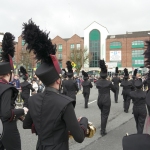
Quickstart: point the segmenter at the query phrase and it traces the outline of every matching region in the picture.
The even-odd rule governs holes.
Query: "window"
[[[74,49],[74,44],[71,44],[70,47],[70,49]]]
[[[77,49],[80,49],[80,44],[78,44],[76,45]]]
[[[26,45],[25,44],[25,40],[22,40],[22,46]]]
[[[59,61],[59,65],[61,69],[62,67],[62,61]]]
[[[118,49],[122,48],[121,42],[111,42],[110,45],[110,49]]]
[[[144,42],[142,41],[133,41],[132,44],[132,48],[144,48]]]
[[[58,51],[62,51],[62,44],[59,44],[58,47]]]
[[[144,55],[142,55],[144,52],[144,50],[133,50],[132,53],[132,66],[135,67],[140,67],[144,65]]]
[[[100,50],[100,32],[96,29],[95,29],[91,31],[89,37],[89,49],[90,47],[89,51],[91,54],[93,58],[92,61],[91,61],[89,66],[92,67],[99,67],[100,52],[101,48]]]
[[[58,59],[62,59],[62,54],[60,52],[58,55]]]

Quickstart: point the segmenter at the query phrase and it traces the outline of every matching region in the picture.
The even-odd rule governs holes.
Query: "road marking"
[[[96,101],[98,100],[94,100],[94,101],[87,103],[90,104],[91,104],[95,102]]]

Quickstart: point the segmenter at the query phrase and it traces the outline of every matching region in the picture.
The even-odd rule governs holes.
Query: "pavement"
[[[97,105],[98,90],[94,87],[93,87],[91,91],[90,97],[89,100],[89,108],[85,109],[84,106],[84,101],[82,93],[82,91],[80,91],[77,95],[77,102],[75,110],[77,118],[81,116],[83,116],[87,117],[90,122],[92,122],[97,129],[97,131],[93,138],[85,138],[84,142],[80,144],[74,141],[74,139],[70,139],[69,142],[69,149],[72,150],[88,150],[88,148],[94,144],[92,143],[99,142],[97,143],[98,145],[101,140],[103,141],[106,138],[112,138],[111,136],[111,132],[115,131],[120,135],[119,138],[122,139],[128,129],[124,132],[121,134],[117,129],[133,118],[132,111],[132,102],[129,111],[129,113],[124,113],[123,106],[123,99],[121,95],[119,94],[119,102],[117,103],[114,102],[114,95],[111,91],[111,103],[112,101],[111,108],[110,115],[109,115],[107,127],[106,129],[108,134],[105,137],[101,138],[100,131],[100,111]],[[33,150],[35,149],[37,140],[37,136],[34,134],[32,134],[30,130],[26,130],[22,129],[22,122],[18,121],[18,128],[20,133],[22,146],[22,150]],[[131,128],[135,128],[135,122],[134,124]],[[114,141],[116,137],[114,135],[113,139]],[[120,87],[120,92],[121,94],[122,89]],[[96,147],[100,150],[101,150],[101,149],[100,147]],[[114,148],[110,150],[118,150]],[[94,147],[93,150],[96,150]],[[132,125],[133,123],[133,122],[131,123]],[[106,149],[102,149],[103,150],[105,150]]]

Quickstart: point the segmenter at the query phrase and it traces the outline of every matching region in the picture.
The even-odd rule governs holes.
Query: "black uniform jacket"
[[[144,86],[148,86],[148,90],[150,90],[150,79],[145,80],[143,82]]]
[[[87,126],[88,122],[86,118],[82,118],[80,122],[77,121],[72,103],[73,99],[58,93],[56,89],[48,87],[43,93],[36,94],[29,98],[29,110],[23,123],[23,127],[26,129],[32,128],[34,122],[36,132],[38,136],[37,150],[68,150],[68,131],[70,131],[74,138],[77,142],[81,142],[83,141],[85,136],[84,131],[87,130]]]
[[[121,79],[118,77],[114,77],[112,80],[112,81],[114,84],[115,88],[119,89],[119,83],[121,83]]]
[[[79,90],[78,85],[77,87],[77,82],[76,81],[72,79],[68,79],[67,81],[66,79],[65,86],[65,87],[67,91],[67,96],[68,96],[74,99],[75,100],[76,99],[76,95]]]
[[[140,89],[138,89],[135,91],[130,92],[130,97],[132,98],[134,105],[135,106],[139,107],[145,105],[146,101],[145,103],[146,96],[146,92],[145,92]]]
[[[92,83],[88,80],[86,80],[82,82],[83,89],[83,93],[89,93],[90,95],[90,88],[94,87],[93,86]]]
[[[67,90],[65,86],[67,80],[65,78],[62,82],[63,93],[66,94],[67,92]]]
[[[16,119],[23,115],[24,115],[24,110],[22,109],[15,109],[15,102],[16,98],[18,95],[18,90],[16,88],[9,84],[6,84],[0,83],[0,117],[3,123],[4,122],[18,120]]]
[[[123,90],[122,94],[125,95],[131,96],[130,95],[131,90],[133,87],[131,79],[130,81],[126,80],[125,80],[124,79],[121,83],[122,88],[123,86]]]
[[[97,81],[96,86],[97,87],[99,92],[98,99],[98,100],[103,101],[103,104],[108,105],[112,104],[111,103],[110,96],[110,91],[111,89],[114,93],[116,90],[115,88],[112,84],[112,82],[105,79],[101,79]]]
[[[27,81],[25,81],[20,84],[21,86],[22,92],[22,96],[26,96],[24,97],[28,96],[29,98],[30,94],[30,90],[32,90],[32,92],[36,90],[32,87],[32,85]]]

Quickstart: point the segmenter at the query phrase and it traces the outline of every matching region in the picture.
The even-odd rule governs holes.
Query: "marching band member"
[[[89,79],[88,81],[88,74],[84,71],[82,71],[82,75],[84,76],[84,81],[82,82],[83,90],[82,94],[83,94],[85,101],[85,108],[88,108],[88,104],[90,92],[90,88],[94,87],[93,86],[91,82],[90,81]]]
[[[20,67],[20,71],[22,74],[22,78],[24,81],[20,84],[21,86],[21,91],[22,89],[21,96],[22,100],[23,98],[24,104],[23,106],[28,108],[28,100],[30,96],[30,91],[31,89],[33,93],[35,90],[29,82],[27,81],[29,76],[26,70],[23,66]]]
[[[2,51],[3,49],[2,56],[2,62],[0,62],[0,118],[2,121],[4,128],[4,133],[2,138],[0,142],[0,149],[2,150],[6,149],[7,150],[21,150],[21,144],[20,135],[17,128],[17,124],[16,123],[18,118],[22,116],[26,113],[27,113],[28,109],[24,107],[23,109],[15,109],[15,101],[18,95],[18,90],[13,86],[8,83],[12,81],[14,75],[13,73],[14,69],[13,64],[12,57],[14,57],[15,48],[14,45],[14,41],[15,37],[10,33],[6,32],[3,38],[2,45]]]
[[[72,66],[70,61],[67,61],[66,63],[68,71],[67,73],[68,79],[65,83],[65,87],[67,91],[67,96],[68,96],[73,99],[74,99],[73,104],[73,105],[75,109],[76,103],[76,94],[78,93],[79,89],[76,81],[72,79],[73,77],[73,73]]]
[[[131,99],[130,96],[131,89],[133,86],[132,87],[132,82],[130,81],[128,81],[129,76],[128,71],[125,67],[124,72],[124,79],[121,83],[122,88],[123,86],[122,96],[123,94],[124,104],[124,112],[128,113],[129,108]]]
[[[99,108],[101,112],[101,133],[99,133],[103,136],[107,134],[106,130],[106,126],[108,118],[110,111],[111,103],[110,94],[110,90],[111,90],[115,93],[116,90],[111,81],[106,80],[107,76],[107,68],[105,64],[105,61],[104,60],[100,60],[99,64],[100,64],[101,71],[100,73],[101,79],[97,81],[96,86],[98,90],[99,94],[98,96],[98,100],[97,103]]]
[[[72,103],[75,100],[59,93],[59,89],[61,88],[61,75],[60,77],[61,70],[57,59],[55,55],[56,51],[56,46],[52,44],[51,40],[48,38],[48,34],[40,30],[38,26],[37,27],[31,19],[29,22],[23,24],[23,33],[22,31],[23,38],[28,44],[27,49],[34,52],[38,61],[41,61],[41,65],[38,68],[35,73],[37,77],[41,80],[46,87],[44,92],[36,94],[29,98],[29,110],[27,114],[23,123],[23,127],[26,129],[32,128],[32,131],[35,131],[38,136],[38,140],[36,150],[69,150],[68,139],[68,130],[76,141],[80,143],[84,140],[86,133],[88,122],[87,118],[83,117],[79,119],[79,123],[76,117]]]
[[[119,71],[118,73],[118,67],[116,67],[115,73],[115,77],[113,77],[112,81],[116,90],[116,92],[114,94],[115,103],[118,103],[118,99],[119,89],[119,83],[121,83],[121,80],[118,76]]]
[[[142,89],[143,84],[142,84],[141,80],[136,80],[134,83],[135,88],[136,86],[136,90],[131,92],[130,93],[130,97],[132,98],[133,104],[133,112],[136,124],[137,132],[138,134],[142,134],[143,132],[143,130],[145,122],[146,116],[147,116],[146,105],[145,98],[146,100],[146,91],[145,93]]]

